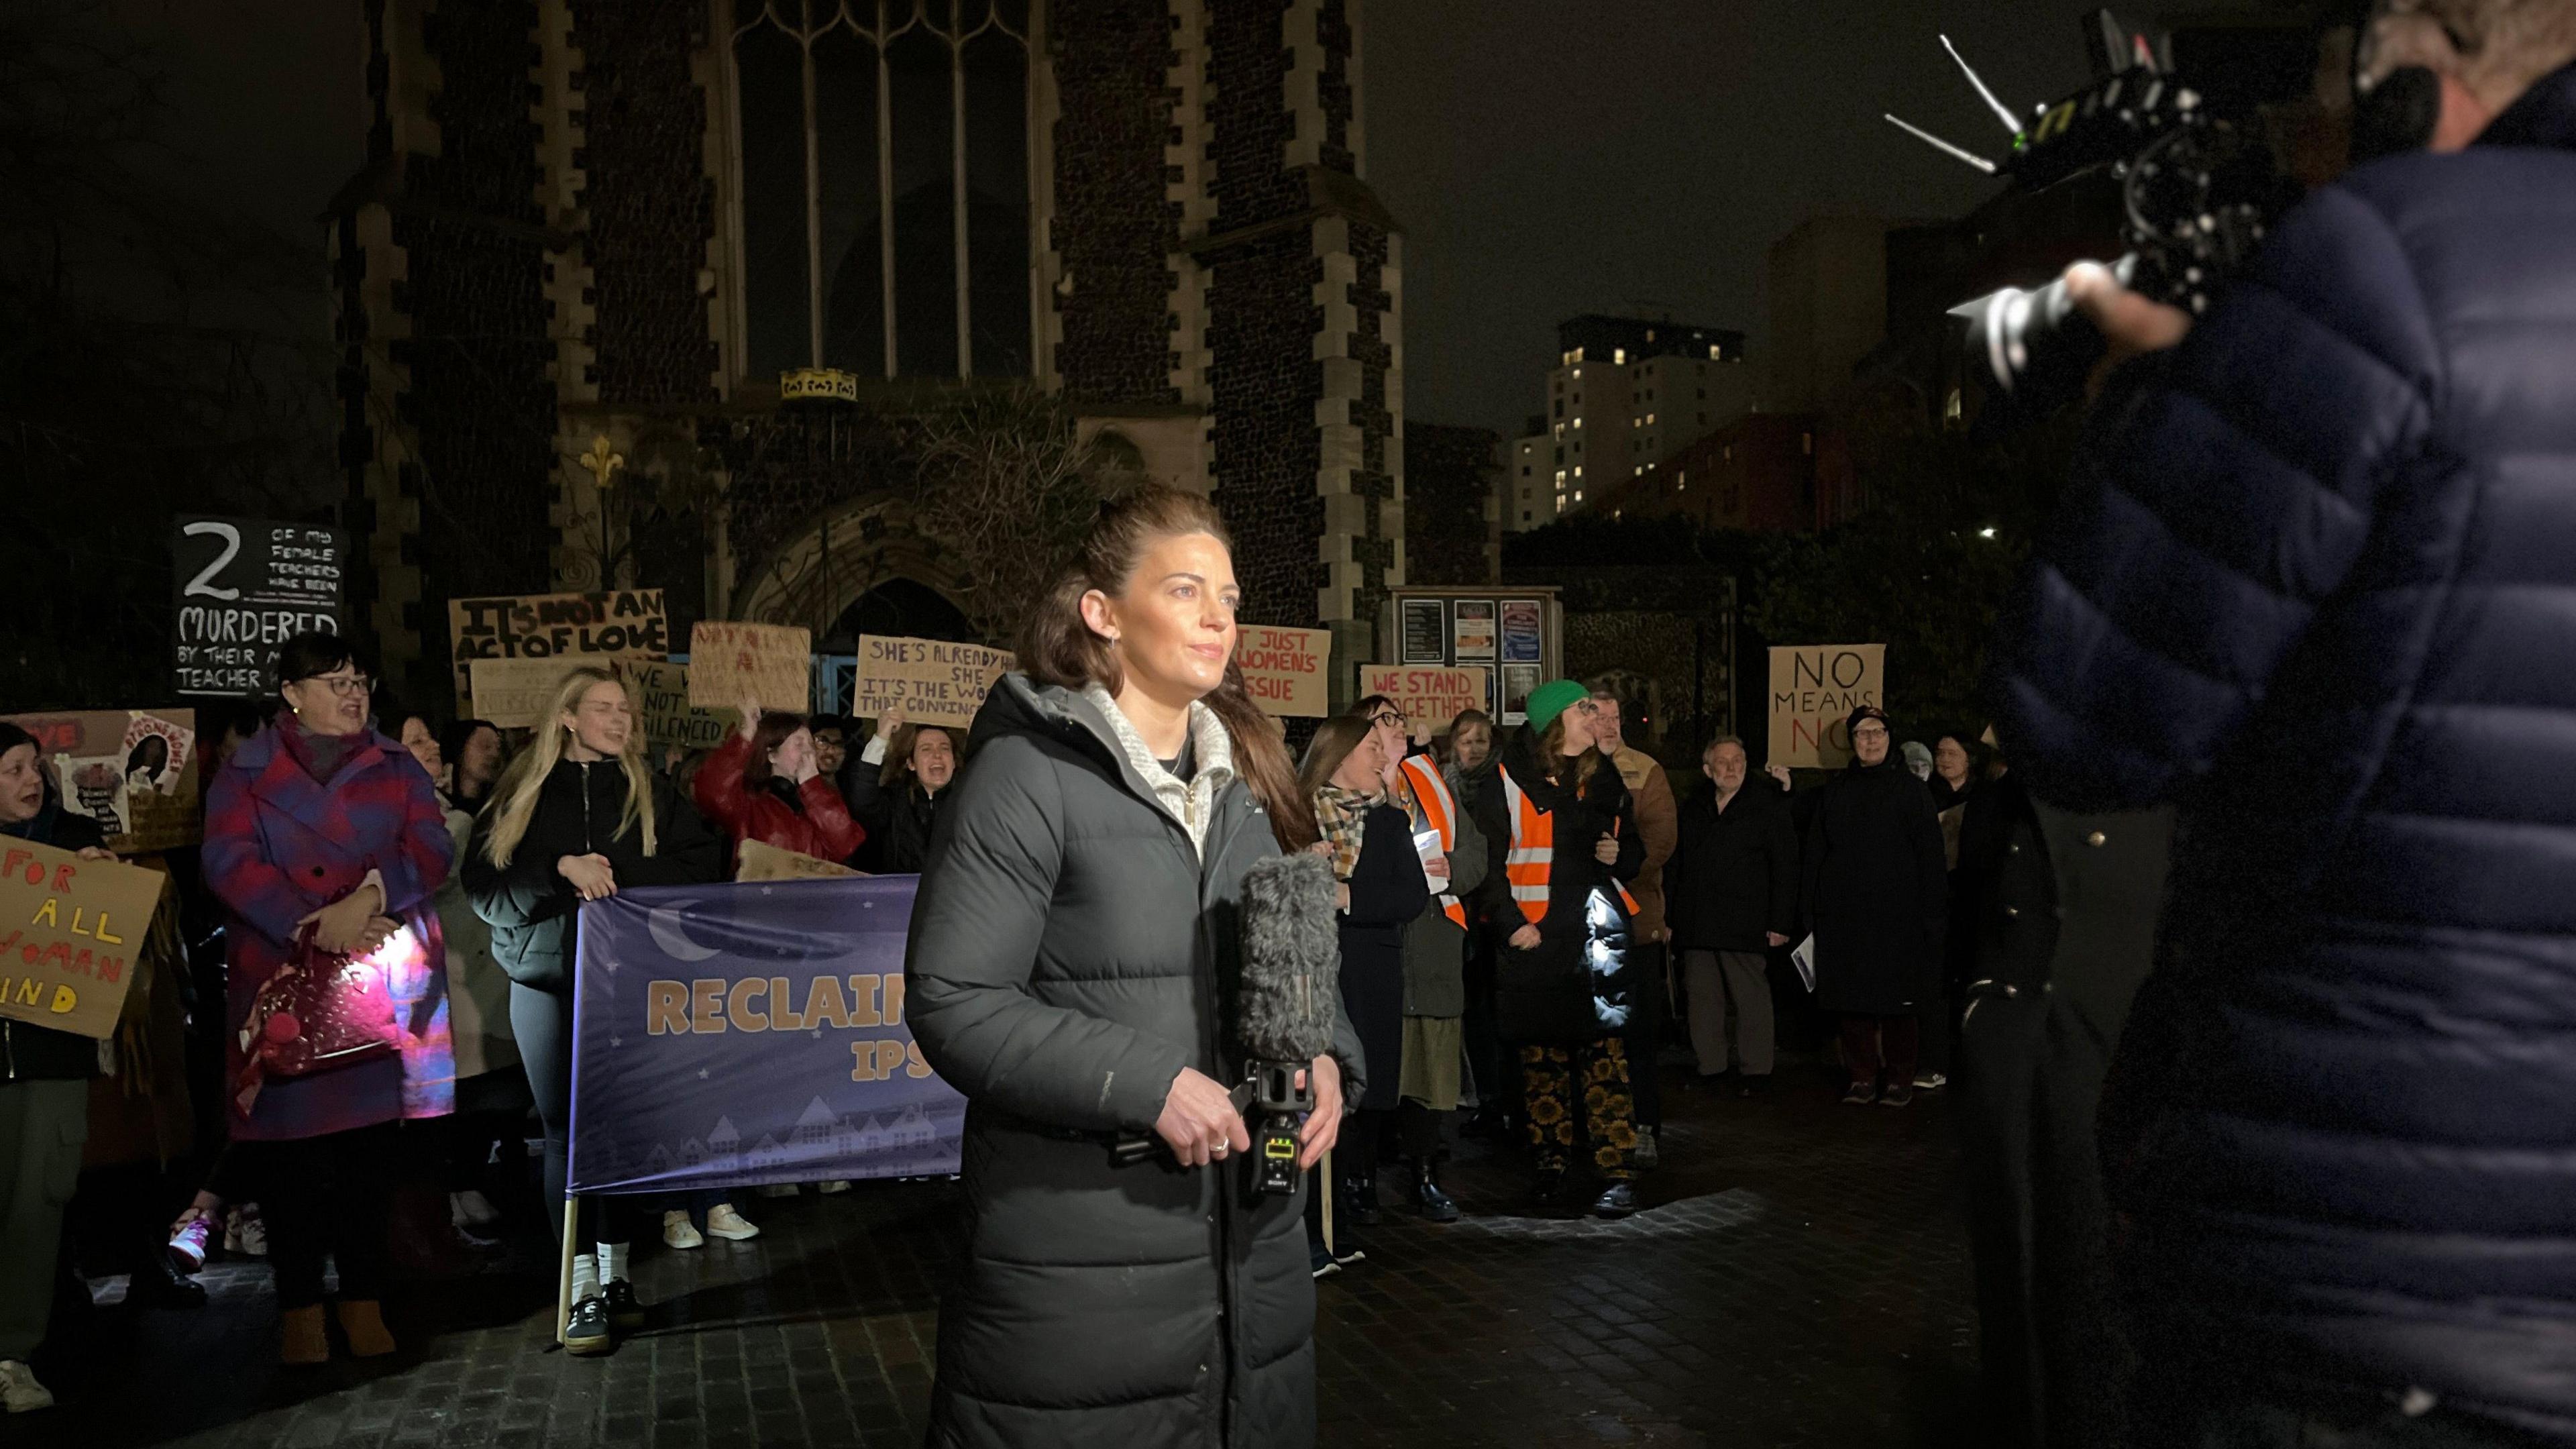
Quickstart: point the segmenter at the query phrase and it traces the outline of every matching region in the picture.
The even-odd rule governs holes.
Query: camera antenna
[[[2024,129],[2011,110],[2001,103],[1948,39],[1945,33],[1939,36],[1940,42],[1977,92],[2011,134],[2018,137]]]
[[[1996,174],[1998,169],[1995,163],[1948,142],[1890,113],[1883,113],[1884,119],[1926,143],[1988,175]]]

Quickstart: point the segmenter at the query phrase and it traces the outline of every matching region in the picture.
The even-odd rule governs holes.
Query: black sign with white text
[[[313,629],[344,633],[346,537],[339,529],[272,520],[185,516],[177,519],[173,540],[175,594],[174,684],[181,695],[258,696],[273,688],[271,673],[280,646],[295,634]]]

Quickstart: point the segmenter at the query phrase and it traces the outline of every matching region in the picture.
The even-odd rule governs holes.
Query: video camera
[[[2199,316],[2255,253],[2270,227],[2301,194],[2262,129],[2255,97],[2239,84],[2203,88],[2173,69],[2169,44],[2101,9],[2084,21],[2096,82],[2020,121],[1993,94],[1944,36],[1942,43],[1976,91],[2014,136],[2006,160],[1990,161],[1888,113],[1885,119],[1957,159],[2031,192],[2104,171],[2119,183],[2121,237],[2130,250],[2107,266],[2131,289]],[[2004,289],[1951,309],[1968,324],[1968,365],[1984,367],[1996,396],[2021,416],[2039,416],[2078,396],[2106,341],[2068,298],[2062,279],[2034,290]]]

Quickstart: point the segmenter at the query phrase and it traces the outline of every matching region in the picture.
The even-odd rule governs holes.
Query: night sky
[[[2088,0],[1360,0],[1367,176],[1406,229],[1406,413],[1414,419],[1515,429],[1538,405],[1558,318],[1589,311],[1668,311],[1678,320],[1746,330],[1761,361],[1766,247],[1804,216],[1828,210],[1942,218],[1966,211],[1994,186],[1879,122],[1888,108],[1974,149],[2000,150],[2001,128],[1958,79],[1933,37],[1945,29],[2008,103],[2023,108],[2072,90],[2087,78],[2076,23]],[[363,157],[363,31],[356,0],[121,0],[115,11],[164,50],[183,174],[316,251],[311,327],[327,338],[330,300],[321,283],[319,211]]]

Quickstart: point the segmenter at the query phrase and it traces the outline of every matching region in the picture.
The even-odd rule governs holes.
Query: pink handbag
[[[293,958],[260,987],[239,1036],[245,1062],[234,1093],[238,1110],[247,1117],[263,1083],[270,1078],[295,1079],[399,1055],[401,1041],[388,975],[396,953],[420,948],[407,925],[373,953],[361,955],[328,952],[315,945],[310,925],[297,934]]]

